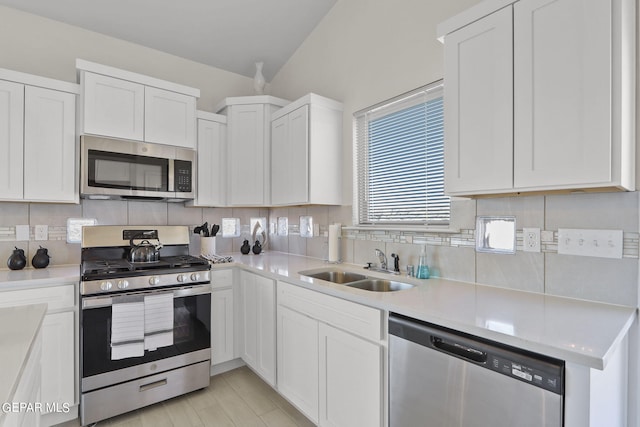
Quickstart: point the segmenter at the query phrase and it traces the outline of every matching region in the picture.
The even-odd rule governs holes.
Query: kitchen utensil
[[[220,225],[216,224],[213,224],[212,227],[211,232],[211,236],[214,237],[216,236],[220,229]]]
[[[162,247],[162,243],[158,240],[158,243],[154,245],[150,241],[146,239],[141,241],[138,245],[135,245],[133,241],[141,235],[135,235],[130,241],[130,245],[129,262],[157,262],[159,259],[159,252]]]
[[[203,237],[209,237],[209,229],[208,222],[206,222],[200,226],[194,228],[194,234],[199,234]]]
[[[7,264],[10,270],[19,270],[23,269],[26,265],[26,257],[23,249],[20,249],[16,247],[12,254],[8,259]]]
[[[47,248],[40,247],[32,259],[31,263],[34,268],[44,268],[48,266],[50,261]]]

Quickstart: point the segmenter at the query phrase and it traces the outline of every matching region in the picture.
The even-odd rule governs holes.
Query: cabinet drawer
[[[74,285],[65,285],[60,286],[0,292],[1,298],[0,307],[20,306],[30,304],[37,304],[44,303],[48,305],[48,311],[74,307],[75,301],[76,289]]]
[[[277,296],[279,305],[285,306],[314,318],[320,321],[350,332],[368,339],[377,341],[382,339],[382,314],[381,310],[369,307],[356,303],[320,293],[279,281]]]
[[[210,273],[211,281],[211,285],[212,289],[224,288],[228,287],[232,287],[233,283],[233,269],[226,269],[224,270],[211,270]]]

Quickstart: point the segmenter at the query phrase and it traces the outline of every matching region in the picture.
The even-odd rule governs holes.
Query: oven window
[[[174,311],[173,346],[161,347],[154,351],[145,351],[144,356],[128,358],[117,360],[111,360],[111,306],[82,310],[82,344],[83,377],[87,377],[124,368],[196,351],[210,348],[210,336],[211,332],[210,323],[210,293],[192,296],[174,298]]]
[[[89,150],[88,154],[89,162],[89,185],[94,187],[113,188],[153,191],[168,191],[168,167],[169,161],[166,159],[117,153],[106,152],[95,150]]]

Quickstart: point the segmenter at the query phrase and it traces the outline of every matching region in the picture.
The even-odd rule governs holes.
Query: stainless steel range
[[[94,226],[83,228],[80,298],[81,310],[80,316],[81,424],[86,425],[173,397],[208,386],[210,373],[210,329],[211,303],[209,261],[189,255],[189,228],[184,226]]]

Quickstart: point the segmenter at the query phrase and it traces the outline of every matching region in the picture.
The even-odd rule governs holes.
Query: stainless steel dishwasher
[[[563,426],[564,379],[564,362],[559,360],[504,345],[392,313],[389,318],[389,371],[390,427],[410,427],[423,426],[446,427],[550,427]]]

